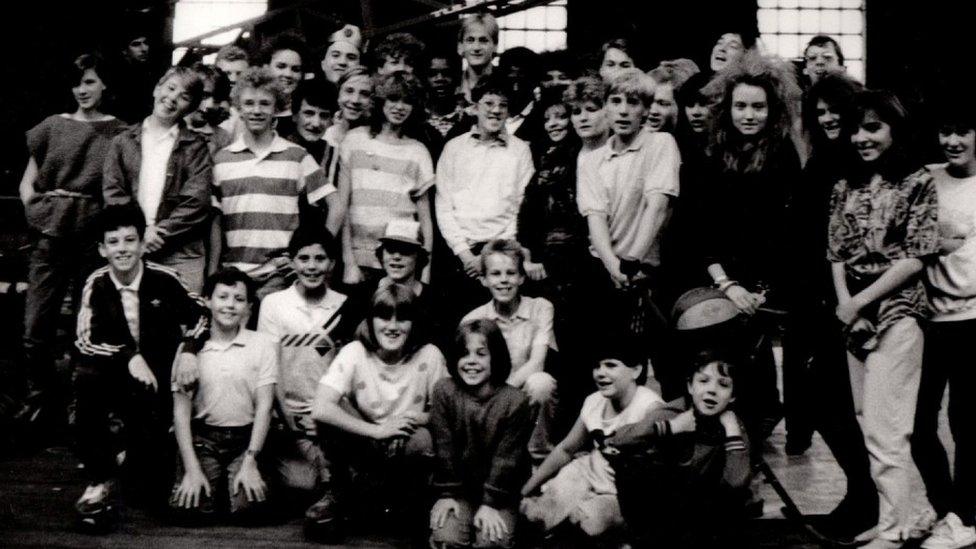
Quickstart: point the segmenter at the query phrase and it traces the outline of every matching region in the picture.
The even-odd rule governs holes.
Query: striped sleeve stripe
[[[738,436],[732,437],[727,437],[725,444],[726,451],[745,451],[746,447],[743,438]]]
[[[229,261],[229,260],[225,262],[224,266],[230,268],[235,268],[246,274],[250,274],[253,271],[260,267],[263,263],[256,263],[237,261]]]
[[[369,174],[358,178],[354,177],[355,182],[353,186],[354,193],[367,192],[383,196],[403,197],[402,200],[412,202],[410,195],[414,188],[413,182],[394,175],[386,174]]]
[[[248,176],[240,178],[223,181],[220,190],[223,202],[232,197],[244,195],[261,194],[277,197],[297,197],[300,192],[299,180],[287,178],[268,178],[252,176]]]
[[[361,169],[380,172],[391,175],[401,176],[405,176],[413,180],[419,179],[419,174],[420,168],[417,162],[411,159],[404,159],[372,154],[364,150],[361,149],[352,151],[349,157],[349,166],[354,170]]]
[[[77,316],[76,333],[76,340],[75,344],[81,353],[92,356],[111,356],[119,351],[122,347],[117,345],[103,344],[96,344],[91,342],[91,322],[93,313],[89,304],[91,299],[94,283],[98,278],[105,275],[110,268],[106,266],[98,269],[91,274],[86,281],[82,294],[81,306]]]
[[[321,200],[336,191],[336,188],[328,179],[325,171],[320,168],[312,160],[310,168],[315,168],[303,177],[303,183],[306,195],[309,203],[313,204]]]
[[[252,230],[275,231],[293,231],[298,227],[300,219],[296,213],[253,212],[255,213],[233,213],[225,214],[223,219],[225,231],[248,231]]]
[[[427,191],[433,187],[435,183],[435,179],[432,177],[421,183],[418,187],[410,192],[410,196],[412,200],[416,200],[423,196]]]

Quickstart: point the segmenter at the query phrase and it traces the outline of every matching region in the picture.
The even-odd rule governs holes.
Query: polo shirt
[[[206,341],[198,354],[199,384],[193,399],[194,418],[215,427],[238,427],[252,424],[255,416],[256,392],[259,388],[276,383],[278,379],[278,362],[277,351],[274,341],[267,335],[242,328],[231,342]],[[179,389],[174,385],[174,391]]]
[[[511,317],[505,317],[499,314],[493,301],[478,307],[463,317],[462,323],[476,319],[484,319],[493,320],[498,326],[506,342],[512,362],[512,371],[517,370],[528,361],[532,348],[538,345],[546,345],[553,350],[557,350],[553,329],[554,307],[546,298],[521,296],[518,308]]]
[[[456,255],[476,244],[496,239],[515,239],[517,216],[526,187],[535,171],[528,143],[503,131],[497,138],[489,141],[481,139],[476,126],[470,131],[447,142],[437,164],[435,209],[439,228],[447,243]]]
[[[655,194],[677,197],[679,193],[680,152],[674,139],[669,133],[641,131],[629,147],[619,152],[613,150],[614,137],[595,150],[582,152],[578,159],[577,182],[577,204],[582,215],[601,214],[607,216],[612,249],[617,257],[637,259],[644,263],[656,266],[660,264],[660,251],[661,231],[648,249],[637,249],[636,245],[641,232],[647,230],[646,222],[642,222],[647,209],[648,200]],[[597,254],[591,246],[591,253]]]
[[[292,233],[299,225],[299,196],[304,192],[309,204],[314,204],[337,190],[328,180],[323,170],[309,154],[299,146],[275,135],[271,145],[259,154],[249,148],[242,136],[215,154],[213,205],[222,212],[226,246],[223,259],[225,266],[235,267],[246,273],[251,273],[275,255],[286,249]]]

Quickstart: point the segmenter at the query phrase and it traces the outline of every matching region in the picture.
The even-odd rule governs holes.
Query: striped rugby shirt
[[[235,267],[247,273],[252,272],[287,247],[290,237],[299,224],[299,197],[304,192],[309,203],[314,204],[337,190],[329,181],[323,170],[303,148],[275,135],[270,147],[260,155],[249,149],[242,136],[216,153],[214,160],[214,206],[221,211],[226,245],[222,258],[225,266]]]

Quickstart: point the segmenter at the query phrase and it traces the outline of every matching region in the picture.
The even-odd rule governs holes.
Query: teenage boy
[[[203,82],[203,91],[202,98],[196,109],[184,117],[185,123],[189,129],[203,136],[207,141],[211,155],[231,142],[232,138],[229,132],[219,126],[229,115],[230,82],[226,74],[213,66],[198,62],[193,65],[193,70],[199,74]]]
[[[152,62],[150,40],[148,30],[138,21],[130,21],[129,24],[123,24],[119,27],[124,29],[119,41],[120,57],[114,82],[113,94],[115,98],[113,114],[129,123],[135,123],[149,115],[152,107],[149,97],[160,72],[156,72],[157,66]]]
[[[509,101],[509,116],[506,122],[506,130],[526,141],[534,143],[542,136],[542,113],[535,109],[535,90],[539,83],[539,55],[528,48],[522,47],[516,47],[507,50],[499,56],[499,74],[506,78],[510,84]]]
[[[161,78],[153,91],[153,112],[146,118],[115,137],[107,155],[103,176],[103,196],[106,204],[136,203],[141,207],[148,224],[144,240],[146,250],[153,261],[174,268],[193,292],[199,293],[203,285],[205,265],[204,241],[208,226],[212,162],[206,139],[186,128],[182,121],[185,116],[195,110],[203,97],[204,83],[199,73],[188,67],[172,67]]]
[[[816,35],[809,41],[804,51],[804,72],[810,80],[810,85],[816,84],[826,74],[844,72],[844,57],[839,45],[832,37],[824,35]]]
[[[231,44],[219,48],[214,65],[224,72],[232,84],[236,82],[241,73],[249,67],[249,62],[247,54],[241,47]]]
[[[375,71],[378,76],[401,72],[409,74],[415,74],[422,61],[425,47],[424,43],[409,33],[393,33],[385,37],[382,41],[378,43],[372,53]]]
[[[275,114],[276,128],[279,134],[289,134],[294,132],[293,110],[296,106],[292,105],[292,96],[305,77],[305,66],[310,58],[305,40],[298,34],[290,31],[286,31],[271,38],[264,48],[260,57],[264,66],[268,68],[277,80],[282,91],[283,100]]]
[[[466,67],[462,76],[460,90],[468,103],[475,103],[479,101],[473,97],[473,91],[480,81],[492,73],[492,62],[498,42],[499,28],[496,20],[491,14],[472,14],[462,19],[458,37],[457,52],[465,61]]]
[[[290,133],[280,133],[283,138],[301,146],[312,156],[319,165],[324,165],[324,160],[326,155],[327,143],[324,139],[325,132],[332,123],[332,117],[336,110],[337,96],[337,91],[334,85],[320,78],[303,81],[298,87],[292,97],[293,105],[293,113],[294,131]]]
[[[446,295],[450,295],[452,305],[448,305],[446,320],[453,323],[463,314],[483,302],[484,289],[478,282],[481,272],[479,254],[486,243],[495,239],[515,239],[517,216],[526,187],[534,172],[531,154],[528,144],[507,132],[504,125],[508,115],[508,83],[502,78],[491,76],[479,84],[471,95],[476,102],[477,124],[467,133],[448,141],[438,161],[435,210],[441,233],[456,258],[445,260]]]
[[[95,271],[85,282],[78,318],[76,346],[79,352],[75,375],[77,450],[90,483],[75,506],[82,524],[93,528],[110,526],[114,502],[115,480],[119,467],[108,415],[113,411],[123,420],[126,487],[149,505],[165,503],[172,464],[168,433],[172,416],[172,400],[169,390],[171,369],[180,343],[200,336],[205,327],[205,311],[201,302],[192,298],[173,270],[143,260],[145,219],[140,209],[133,204],[106,206],[100,217],[98,250],[109,264]]]
[[[300,223],[300,196],[304,195],[311,206],[325,200],[328,206],[327,229],[335,236],[341,224],[343,212],[335,196],[335,187],[327,181],[324,171],[304,149],[278,136],[273,129],[274,114],[282,108],[285,98],[277,79],[268,68],[257,67],[244,71],[232,93],[232,100],[241,113],[244,129],[232,144],[216,153],[213,182],[214,204],[221,214],[217,221],[223,229],[222,238],[216,238],[217,232],[213,232],[212,250],[223,251],[222,259],[225,264],[242,270],[261,285],[257,292],[259,299],[286,286],[284,277],[292,263],[285,255],[290,238]]]

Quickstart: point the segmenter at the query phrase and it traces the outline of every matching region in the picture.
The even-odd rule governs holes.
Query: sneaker
[[[968,546],[976,543],[976,528],[964,525],[956,514],[950,512],[933,527],[931,535],[920,545],[924,549],[956,549]]]
[[[110,482],[105,482],[99,484],[89,485],[84,492],[75,505],[77,512],[83,515],[91,515],[103,511],[109,506],[110,486]]]
[[[343,536],[341,515],[339,513],[337,501],[332,491],[326,491],[322,498],[307,509],[304,522],[304,533],[307,540],[322,543],[330,543],[335,544],[341,542]]]

